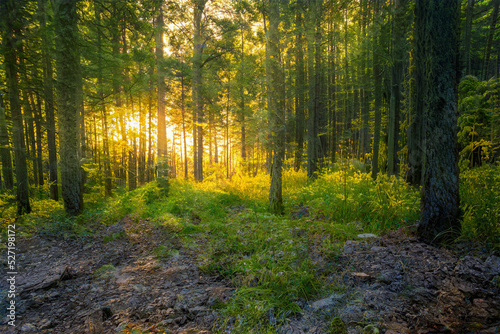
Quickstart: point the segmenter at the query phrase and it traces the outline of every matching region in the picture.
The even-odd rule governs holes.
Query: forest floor
[[[167,228],[155,225],[147,219],[127,217],[91,236],[70,239],[56,238],[41,234],[19,241],[17,259],[20,269],[17,279],[18,296],[16,330],[4,323],[0,323],[0,333],[194,333],[231,332],[232,321],[221,322],[218,309],[231,298],[237,288],[229,278],[200,271],[200,255],[204,254],[207,236],[202,234],[191,243],[185,244]],[[335,292],[303,302],[302,312],[290,315],[285,322],[275,322],[275,333],[334,333],[331,322],[334,317],[341,317],[349,333],[500,333],[500,258],[470,244],[455,245],[453,249],[435,248],[418,242],[407,229],[400,229],[379,237],[358,238],[345,242],[341,252],[333,264],[311,248],[309,255],[321,272],[324,268],[324,281],[344,287]],[[3,279],[0,283],[1,301],[6,301],[7,282]],[[2,303],[0,312],[4,320],[6,305]],[[159,252],[166,243],[171,250]],[[1,277],[7,275],[2,264]]]

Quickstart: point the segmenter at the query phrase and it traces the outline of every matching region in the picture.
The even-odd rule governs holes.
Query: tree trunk
[[[38,93],[36,97],[37,100],[35,112],[35,116],[36,140],[36,146],[37,152],[36,157],[36,161],[38,173],[38,185],[43,187],[44,183],[43,166],[42,157],[43,153],[42,140],[42,108],[41,103],[42,105],[41,99]]]
[[[483,80],[488,80],[489,71],[490,67],[490,59],[492,46],[493,42],[493,38],[495,34],[500,2],[500,0],[493,0],[493,9],[491,17],[491,22],[489,31],[488,35],[487,44],[485,51],[484,61],[483,66]]]
[[[421,195],[421,217],[418,229],[418,235],[424,242],[435,243],[454,239],[460,230],[459,183],[458,155],[457,144],[457,89],[459,8],[457,0],[422,0],[417,2],[416,7],[422,6],[416,13],[428,18],[426,34],[418,36],[428,39],[427,61],[426,76],[428,83],[426,91],[426,118],[427,125],[425,134],[427,138],[426,161],[423,184]]]
[[[271,170],[271,182],[269,198],[270,208],[272,212],[279,214],[283,213],[282,186],[282,167],[285,150],[284,144],[285,128],[284,124],[285,116],[285,103],[284,80],[281,63],[280,40],[279,23],[280,25],[280,0],[270,0],[268,6],[269,26],[267,42],[268,46],[268,58],[266,59],[268,72],[266,73],[267,87],[270,102],[269,106],[271,133],[273,134],[274,152]]]
[[[157,11],[158,15],[155,20],[155,33],[156,55],[157,81],[157,115],[158,123],[157,150],[158,172],[158,177],[168,177],[167,148],[166,128],[165,107],[165,97],[166,93],[164,61],[164,57],[163,53],[164,51],[163,34],[164,24],[162,4],[163,0],[156,0]]]
[[[378,162],[380,142],[381,122],[381,113],[382,91],[382,71],[380,61],[380,47],[379,43],[380,27],[375,24],[374,26],[373,55],[373,72],[374,94],[374,114],[375,112],[374,122],[373,155],[372,160],[372,178],[376,179],[378,174],[379,168]],[[376,1],[374,12],[375,20],[377,20],[380,2]]]
[[[29,189],[26,156],[26,150],[24,138],[23,120],[19,95],[19,88],[18,84],[19,80],[19,65],[17,60],[19,57],[19,47],[22,24],[22,18],[18,7],[19,3],[14,0],[8,0],[3,2],[1,10],[5,13],[9,13],[9,18],[4,20],[4,34],[3,39],[4,63],[7,79],[7,86],[9,93],[9,99],[11,111],[12,127],[12,132],[14,148],[15,168],[17,191],[17,213],[20,215],[31,212],[31,208],[29,198]]]
[[[187,150],[186,127],[185,112],[185,106],[184,99],[185,101],[184,86],[184,76],[182,73],[181,82],[181,101],[182,123],[183,139],[184,157],[184,178],[188,180],[188,169]]]
[[[49,163],[49,165],[50,198],[56,201],[59,199],[58,192],[58,175],[57,168],[58,168],[56,143],[55,122],[53,77],[52,56],[52,45],[53,35],[51,29],[47,25],[47,14],[45,8],[45,4],[46,0],[38,0],[38,9],[39,21],[41,29],[42,43],[41,41],[42,53],[43,79],[43,93],[45,104],[45,111],[47,135],[47,140]]]
[[[77,25],[76,0],[58,0],[55,7],[56,33],[57,68],[58,78],[57,84],[60,145],[61,171],[62,195],[67,213],[74,215],[81,213],[83,209],[83,187],[79,155],[80,149],[80,140],[78,131],[79,119],[77,103],[77,79],[79,56],[74,42],[78,39]]]
[[[7,128],[7,122],[6,117],[5,110],[3,106],[3,98],[0,94],[0,154],[2,165],[2,172],[4,185],[6,189],[13,189],[14,184],[12,166],[11,149],[9,141],[9,136]]]
[[[316,178],[317,174],[320,144],[318,136],[319,119],[320,81],[320,50],[319,46],[321,40],[317,33],[321,20],[321,10],[322,0],[311,0],[309,3],[309,10],[306,25],[307,50],[308,54],[308,74],[309,78],[308,83],[309,89],[308,112],[309,110],[308,123],[308,143],[307,147],[308,161],[308,178]]]
[[[295,137],[297,148],[295,154],[295,161],[294,165],[295,171],[299,171],[301,167],[303,155],[304,137],[305,110],[305,80],[304,57],[303,44],[304,46],[303,27],[303,19],[301,10],[297,10],[296,15],[296,48],[295,53],[296,57],[295,62],[296,69],[295,88],[296,88],[295,95],[295,116],[296,122],[295,131],[296,129]]]
[[[424,134],[425,130],[424,104],[426,91],[425,69],[426,63],[427,41],[426,37],[428,28],[425,13],[420,13],[425,9],[421,6],[415,6],[415,19],[413,33],[414,37],[413,42],[413,52],[412,63],[410,69],[414,84],[410,92],[411,103],[409,124],[407,132],[408,144],[408,168],[405,181],[415,186],[421,186],[424,167],[425,149],[425,138]]]
[[[395,0],[395,14],[393,20],[393,63],[391,71],[391,92],[388,123],[388,174],[393,175],[398,175],[398,155],[397,157],[398,148],[399,132],[400,128],[399,124],[401,104],[401,86],[403,66],[404,49],[404,32],[406,31],[403,18],[406,10],[406,4],[407,0]]]
[[[471,40],[472,24],[474,9],[475,0],[468,0],[467,4],[466,13],[466,18],[464,38],[464,51],[463,58],[465,63],[463,67],[464,67],[463,74],[467,75],[471,75],[471,51],[470,53],[471,45]]]
[[[112,186],[111,163],[110,157],[108,129],[106,105],[104,100],[103,81],[102,47],[101,32],[98,31],[97,45],[98,51],[98,61],[97,68],[98,72],[97,76],[97,87],[99,99],[101,115],[102,125],[103,151],[104,159],[104,184],[105,196],[110,197],[112,194]],[[98,28],[99,29],[101,22],[101,11],[98,4],[94,2],[95,10],[95,16]],[[76,98],[73,102],[76,108]],[[76,1],[74,0],[59,0],[62,1]]]
[[[194,107],[193,114],[196,115],[197,126],[195,127],[197,144],[196,142],[195,157],[196,164],[195,177],[196,181],[201,182],[203,179],[203,129],[202,125],[204,121],[202,95],[202,55],[203,51],[202,28],[202,16],[207,0],[194,0],[194,21],[193,19],[194,27],[193,54],[193,77],[192,81],[193,109]]]

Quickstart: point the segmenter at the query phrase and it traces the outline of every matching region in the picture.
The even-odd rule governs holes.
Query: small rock
[[[21,328],[21,332],[23,333],[27,333],[36,332],[38,331],[36,327],[33,325],[29,323],[25,323]]]
[[[492,277],[496,275],[500,275],[500,257],[493,255],[487,258],[484,264],[487,269],[489,275],[493,276]]]
[[[359,246],[359,242],[357,241],[349,240],[345,242],[343,249],[343,253],[346,254],[350,254],[354,252],[357,248]]]
[[[363,234],[358,234],[357,237],[363,239],[377,238],[377,235],[369,233],[361,233]]]
[[[372,252],[376,253],[381,252],[387,250],[387,247],[374,246],[369,250]]]
[[[316,301],[311,304],[311,308],[315,311],[317,311],[323,309],[332,307],[339,303],[344,297],[344,295],[340,294],[334,294],[327,298],[326,298]]]

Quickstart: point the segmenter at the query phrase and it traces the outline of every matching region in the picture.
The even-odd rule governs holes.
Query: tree
[[[319,137],[320,116],[321,110],[320,106],[321,94],[321,33],[320,29],[321,23],[322,0],[309,0],[309,5],[306,23],[307,52],[308,56],[309,95],[308,106],[308,139],[307,150],[308,164],[307,173],[309,178],[313,178],[317,177],[318,161],[320,157],[321,143]]]
[[[422,20],[426,23],[415,28],[422,29],[416,37],[425,39],[427,47],[416,51],[425,52],[427,66],[424,71],[427,84],[424,94],[418,97],[425,100],[425,117],[427,125],[425,131],[426,142],[425,155],[425,166],[421,194],[421,217],[418,229],[418,236],[424,241],[430,243],[438,243],[451,237],[449,233],[460,229],[459,186],[459,178],[457,142],[457,80],[458,58],[458,0],[423,0],[415,2],[415,20]]]
[[[280,0],[269,0],[267,10],[268,10],[269,26],[267,42],[268,48],[268,56],[266,60],[268,64],[266,71],[267,84],[270,122],[270,127],[273,143],[273,157],[271,171],[271,182],[269,198],[271,212],[282,213],[283,209],[282,190],[282,168],[285,151],[284,139],[285,133],[285,103],[284,80],[281,61],[279,24],[280,24]]]
[[[13,189],[14,185],[12,169],[11,149],[10,145],[6,119],[5,110],[3,106],[3,96],[0,95],[0,156],[2,164],[2,173],[4,185],[5,189]]]
[[[166,92],[164,62],[164,45],[163,40],[164,22],[162,5],[163,1],[161,0],[156,0],[156,7],[157,15],[155,19],[155,41],[156,47],[155,51],[156,55],[157,83],[157,118],[158,122],[157,153],[159,177],[167,177],[168,170],[166,161],[167,157],[166,119],[165,110],[165,96]]]
[[[54,95],[53,80],[52,51],[52,44],[53,36],[52,31],[47,25],[47,12],[45,8],[45,0],[38,0],[38,16],[41,32],[42,44],[43,88],[43,96],[45,104],[45,110],[47,134],[47,142],[49,158],[49,171],[50,193],[50,198],[56,201],[59,199],[58,188],[57,157],[56,137],[55,126]]]
[[[374,125],[373,150],[372,165],[372,178],[376,179],[379,171],[379,151],[380,143],[381,121],[382,88],[381,86],[382,80],[381,52],[379,43],[380,39],[380,28],[378,25],[380,6],[380,0],[375,0],[374,17],[375,17],[373,43],[372,45],[373,49],[373,72],[374,94],[374,110],[375,108]]]
[[[69,214],[74,215],[81,213],[83,209],[83,188],[79,154],[80,150],[79,123],[79,118],[77,102],[77,94],[79,55],[75,42],[78,38],[76,4],[77,0],[57,0],[55,3],[56,43],[57,87],[60,148],[62,193],[65,209]]]
[[[194,156],[195,164],[195,178],[198,182],[203,180],[203,129],[202,125],[203,121],[202,81],[202,68],[203,64],[202,59],[203,50],[202,27],[202,16],[207,0],[194,0],[193,22],[194,26],[193,53],[192,95],[193,101],[193,112],[194,122],[196,125],[193,130],[195,143],[194,148],[195,158]]]
[[[7,77],[7,85],[9,92],[9,102],[11,111],[13,143],[14,145],[15,169],[17,190],[17,213],[20,215],[31,212],[29,193],[28,175],[26,159],[26,150],[23,123],[19,93],[19,53],[21,32],[23,25],[23,13],[22,13],[24,2],[15,0],[7,0],[2,3],[1,11],[4,35],[2,37],[3,45],[4,61]]]

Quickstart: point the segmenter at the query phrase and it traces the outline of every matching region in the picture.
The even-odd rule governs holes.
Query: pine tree
[[[76,4],[77,0],[57,0],[55,4],[56,40],[57,87],[60,148],[62,193],[65,209],[69,214],[74,215],[81,213],[83,209],[83,185],[79,154],[80,150],[79,119],[77,100],[78,67],[79,59],[78,49],[75,44],[78,38]]]

